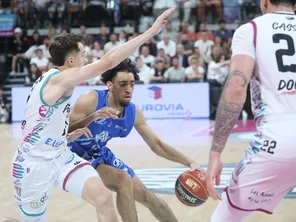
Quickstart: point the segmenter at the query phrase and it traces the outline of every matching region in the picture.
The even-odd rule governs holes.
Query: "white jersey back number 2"
[[[283,113],[296,114],[296,26],[296,16],[291,13],[286,13],[269,13],[255,19],[251,22],[240,27],[235,33],[232,46],[233,56],[241,54],[249,55],[254,58],[256,62],[256,66],[250,82],[251,86],[252,104],[254,115],[257,120],[264,116],[267,118],[271,115],[277,115],[281,117]]]

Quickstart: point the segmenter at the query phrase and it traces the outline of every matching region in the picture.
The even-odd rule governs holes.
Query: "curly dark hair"
[[[63,66],[68,55],[73,52],[79,52],[79,50],[78,43],[81,42],[81,38],[78,36],[71,33],[65,33],[67,34],[62,34],[55,37],[53,41],[49,47],[49,52],[52,58],[52,61],[54,65],[59,66]]]
[[[118,72],[126,72],[131,73],[134,75],[135,81],[139,81],[140,79],[139,74],[138,76],[139,70],[139,69],[136,64],[131,61],[131,59],[126,59],[122,61],[122,62],[112,69],[109,70],[102,74],[101,79],[102,82],[106,84],[109,81],[111,81],[117,76]]]

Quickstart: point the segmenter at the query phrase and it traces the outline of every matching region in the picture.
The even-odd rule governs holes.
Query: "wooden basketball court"
[[[194,208],[185,206],[180,203],[175,196],[173,190],[175,181],[178,175],[187,170],[187,168],[163,159],[155,155],[138,135],[134,129],[131,134],[126,139],[115,139],[110,142],[109,146],[117,156],[133,168],[146,186],[166,201],[175,213],[180,222],[190,222],[196,221],[205,222],[210,221],[210,217],[217,203],[210,199],[202,206]],[[149,120],[148,123],[160,137],[164,141],[172,145],[188,156],[189,155],[206,168],[212,136],[211,130],[213,122],[206,120]],[[20,140],[20,124],[16,123],[12,125],[0,125],[0,139],[1,143],[0,154],[0,217],[2,216],[20,219],[19,211],[13,196],[13,188],[10,176],[11,160]],[[68,193],[55,189],[49,198],[47,212],[47,221],[52,222],[67,221],[76,222],[89,222],[96,221],[96,214],[92,206]],[[254,132],[254,125],[252,121],[246,122],[239,122],[233,132],[223,155],[223,162],[225,165],[222,175],[222,180],[220,190],[224,188],[230,176],[232,169],[242,156]],[[246,222],[257,222],[261,221],[278,222],[295,222],[296,196],[296,189],[293,189],[280,204],[272,216],[261,213],[256,213],[249,218]],[[137,208],[140,222],[152,222],[157,221],[147,209],[138,203]]]

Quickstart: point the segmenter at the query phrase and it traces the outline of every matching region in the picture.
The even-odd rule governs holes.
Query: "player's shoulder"
[[[91,90],[87,92],[82,94],[77,100],[77,103],[79,103],[79,105],[86,106],[91,105],[95,103],[96,104],[98,100],[98,95],[96,90]]]
[[[43,74],[43,76],[52,76],[60,73],[62,72],[58,69],[56,68],[52,68],[48,70],[48,71]]]
[[[246,23],[237,28],[234,33],[233,40],[240,39],[244,39],[248,36],[253,36],[254,30],[254,28],[252,22],[247,22],[249,23]]]

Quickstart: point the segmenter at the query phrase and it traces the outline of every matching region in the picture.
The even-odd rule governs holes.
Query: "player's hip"
[[[288,162],[296,160],[296,151],[295,153],[296,147],[295,131],[294,129],[296,124],[295,120],[286,121],[285,119],[283,120],[268,118],[263,119],[261,124],[257,126],[256,132],[253,138],[250,143],[249,150],[259,155],[263,155],[270,159],[281,161],[288,161]]]

